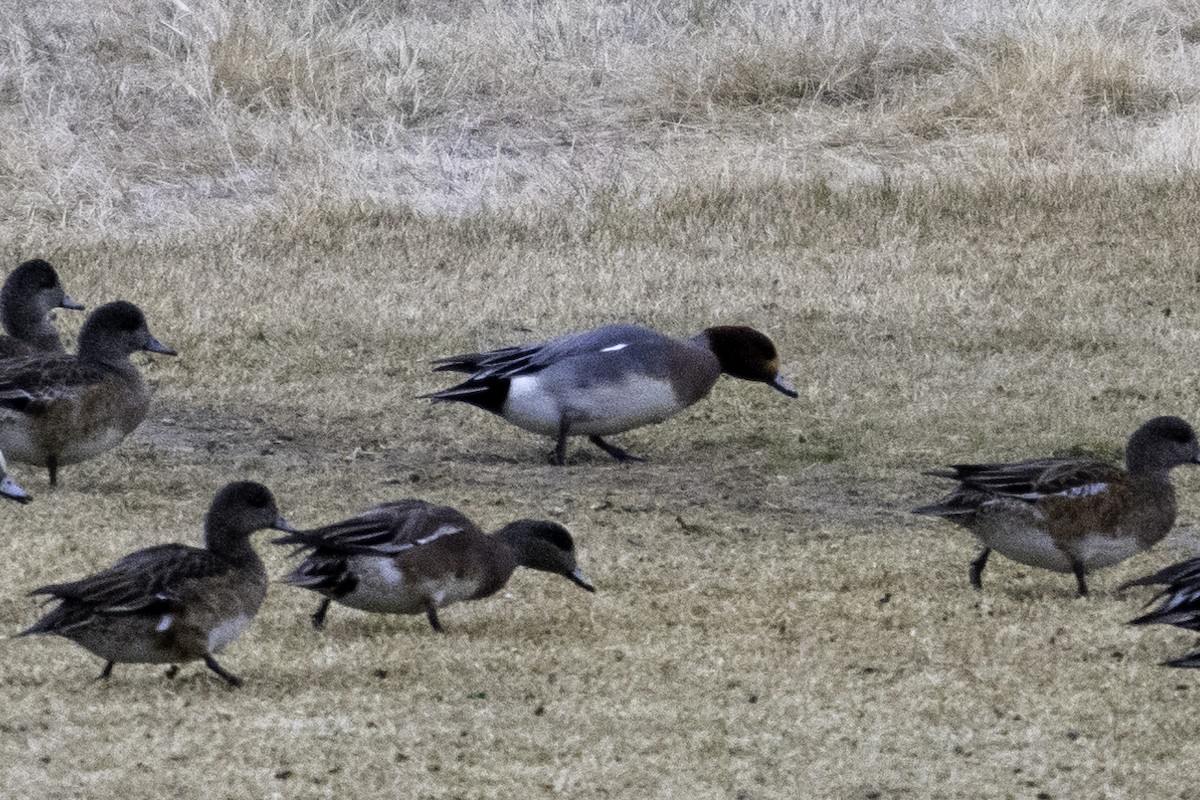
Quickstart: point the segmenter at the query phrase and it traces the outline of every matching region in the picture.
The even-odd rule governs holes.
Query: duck
[[[663,421],[707,396],[720,374],[769,385],[792,399],[799,396],[788,380],[779,374],[779,355],[770,337],[747,326],[711,326],[688,340],[679,340],[636,325],[611,325],[534,344],[447,357],[431,362],[434,370],[467,373],[468,379],[452,387],[421,396],[434,402],[464,402],[492,413],[525,430],[557,438],[551,463],[565,465],[567,437],[582,436],[620,462],[644,460],[604,440],[604,436]]]
[[[176,352],[151,335],[142,311],[129,301],[115,301],[99,307],[87,318],[80,332],[78,356],[44,353],[0,362],[0,449],[13,460],[48,468],[50,485],[56,485],[59,467],[92,458],[116,446],[141,423],[149,410],[150,394],[138,371],[129,358],[132,353],[142,351],[174,356]]]
[[[97,680],[109,679],[116,663],[162,663],[174,665],[199,660],[231,686],[240,686],[241,679],[225,670],[215,658],[250,625],[266,595],[268,580],[262,561],[250,543],[250,535],[261,529],[294,530],[280,515],[272,492],[260,483],[240,481],[227,484],[216,493],[205,518],[203,548],[176,543],[153,546],[130,553],[102,572],[68,583],[42,585],[28,593],[32,596],[44,595],[59,604],[19,636],[58,635],[73,641],[107,662]]]
[[[1012,463],[962,464],[926,474],[958,481],[959,487],[942,501],[914,509],[913,513],[946,518],[970,530],[984,547],[970,566],[969,581],[975,589],[982,589],[982,574],[993,549],[1019,563],[1074,575],[1080,597],[1088,594],[1086,574],[1113,565],[1146,550],[1164,538],[1175,522],[1177,503],[1169,472],[1177,466],[1200,463],[1200,445],[1190,424],[1176,416],[1158,416],[1144,423],[1130,437],[1125,451],[1126,469],[1092,458],[1041,458]]]
[[[1151,574],[1127,582],[1119,588],[1125,589],[1137,586],[1161,586],[1165,587],[1149,603],[1159,600],[1159,606],[1131,620],[1130,624],[1138,625],[1153,624],[1169,624],[1194,632],[1200,632],[1200,558],[1192,558],[1171,565]],[[1183,668],[1200,668],[1200,649],[1184,656],[1162,662],[1164,666]]]
[[[7,473],[7,464],[1,451],[0,453],[0,495],[7,499],[24,504],[32,501],[32,497]]]
[[[84,310],[85,306],[71,299],[66,293],[53,266],[43,259],[31,259],[21,263],[11,272],[0,289],[0,323],[7,334],[0,337],[0,359],[24,356],[39,352],[62,353],[64,349],[57,331],[51,323],[50,312],[54,309]]]
[[[332,601],[363,611],[396,614],[425,614],[434,632],[444,632],[437,611],[456,602],[487,598],[503,588],[518,565],[560,575],[588,592],[596,592],[576,562],[574,542],[566,528],[556,522],[526,519],[516,520],[487,536],[460,511],[413,498],[379,504],[343,521],[312,530],[292,533],[273,540],[278,545],[290,545],[309,555],[282,581],[325,595],[311,621],[315,629],[322,630]]]

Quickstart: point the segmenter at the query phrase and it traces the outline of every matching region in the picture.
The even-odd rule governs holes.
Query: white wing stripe
[[[1071,498],[1078,498],[1094,496],[1107,490],[1109,484],[1101,482],[1102,483],[1090,483],[1074,487],[1059,493],[1063,496]]]

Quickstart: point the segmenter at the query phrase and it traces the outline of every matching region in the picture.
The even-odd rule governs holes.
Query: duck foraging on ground
[[[574,542],[569,532],[556,522],[525,519],[509,523],[493,534],[485,535],[471,520],[453,508],[411,499],[380,504],[344,521],[309,531],[296,532],[274,540],[276,544],[295,546],[310,553],[283,581],[326,596],[312,617],[314,628],[322,629],[331,602],[370,612],[402,614],[424,614],[435,631],[442,632],[437,610],[456,602],[490,597],[504,587],[517,566],[559,574],[589,592],[596,591],[576,563]]]
[[[263,564],[248,540],[253,532],[269,528],[289,532],[294,530],[281,518],[270,490],[258,483],[238,482],[227,484],[215,495],[204,522],[204,548],[168,543],[132,552],[101,572],[73,582],[40,586],[29,594],[46,595],[60,604],[19,635],[51,634],[66,637],[107,661],[99,678],[108,679],[116,663],[180,663],[199,660],[233,687],[242,684],[240,679],[224,670],[214,658],[252,622],[266,594],[267,577]]]
[[[1126,470],[1096,459],[1044,458],[1013,463],[963,464],[927,474],[959,481],[958,489],[937,503],[915,509],[913,513],[944,517],[969,529],[984,547],[970,567],[971,585],[980,590],[982,573],[992,549],[1022,564],[1075,574],[1079,596],[1087,595],[1086,573],[1116,564],[1155,545],[1170,531],[1176,517],[1176,498],[1169,472],[1177,466],[1200,463],[1200,446],[1191,425],[1176,416],[1160,416],[1146,422],[1133,433],[1126,446]]]
[[[772,340],[755,329],[743,326],[714,326],[687,340],[677,340],[636,325],[613,325],[540,343],[434,360],[434,370],[468,373],[469,379],[455,386],[422,396],[436,402],[465,402],[490,412],[528,431],[557,437],[552,463],[564,465],[568,436],[588,436],[590,442],[619,461],[643,460],[604,440],[604,436],[663,421],[707,396],[720,374],[767,384],[793,399],[799,395],[779,372],[779,356]]]

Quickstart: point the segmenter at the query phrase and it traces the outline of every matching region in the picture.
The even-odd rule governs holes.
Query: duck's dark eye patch
[[[572,538],[565,528],[555,523],[545,522],[536,522],[536,535],[556,548],[565,551],[570,551],[574,549],[574,544]]]
[[[1181,444],[1187,444],[1196,441],[1196,436],[1193,430],[1189,427],[1185,427],[1175,426],[1169,433],[1170,438]]]

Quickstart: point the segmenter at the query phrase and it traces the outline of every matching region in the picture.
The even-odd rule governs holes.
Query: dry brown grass
[[[413,495],[458,505],[489,528],[519,516],[554,516],[574,530],[597,596],[541,574],[519,574],[503,597],[445,611],[446,636],[434,636],[421,618],[373,618],[335,607],[324,635],[307,626],[316,597],[275,586],[255,626],[222,659],[248,685],[232,692],[191,664],[172,682],[151,667],[126,665],[100,686],[96,659],[62,641],[1,642],[0,786],[19,797],[503,797],[1193,797],[1192,676],[1155,666],[1191,643],[1179,632],[1125,627],[1145,596],[1115,592],[1118,582],[1197,549],[1200,475],[1182,473],[1179,529],[1160,549],[1094,578],[1095,597],[1073,599],[1071,579],[996,561],[980,595],[966,585],[973,544],[962,533],[907,514],[943,489],[918,471],[949,461],[1015,457],[1081,445],[1114,452],[1137,423],[1160,412],[1197,415],[1200,294],[1197,9],[1193,3],[677,3],[493,2],[67,2],[0,6],[0,251],[6,264],[39,254],[58,264],[69,292],[92,306],[122,296],[145,307],[153,331],[183,354],[145,367],[158,392],[152,419],[117,451],[63,472],[64,487],[51,494],[38,470],[12,465],[38,502],[1,508],[0,628],[14,633],[37,617],[27,587],[92,571],[136,546],[195,538],[211,492],[234,477],[264,480],[294,524],[320,524],[381,500]],[[619,319],[685,335],[716,321],[755,324],[776,338],[802,398],[724,379],[708,401],[669,423],[619,437],[651,463],[623,468],[577,444],[566,470],[543,465],[548,443],[468,408],[431,407],[412,398],[445,383],[425,365],[434,356],[547,336]],[[285,554],[269,550],[270,574],[286,570]]]

